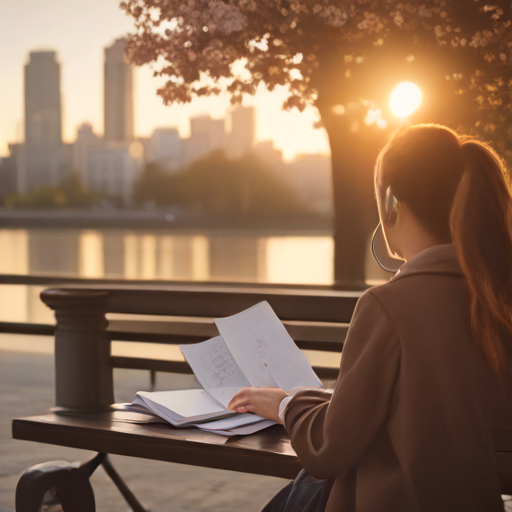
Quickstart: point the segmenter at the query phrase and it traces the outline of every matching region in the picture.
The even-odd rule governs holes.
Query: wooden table
[[[176,428],[169,424],[156,423],[146,424],[130,423],[134,413],[117,411],[110,411],[85,415],[49,414],[18,419],[13,420],[13,435],[15,439],[33,441],[99,452],[242,472],[293,479],[301,469],[300,463],[291,446],[288,435],[282,426],[276,425],[254,434],[246,436],[226,437],[192,428]]]

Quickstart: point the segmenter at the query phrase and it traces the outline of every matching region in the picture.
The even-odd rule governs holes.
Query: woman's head
[[[389,186],[397,200],[408,207],[425,229],[441,243],[451,243],[451,233],[449,221],[451,207],[456,190],[464,172],[465,165],[457,134],[448,128],[436,125],[418,125],[398,132],[380,153],[375,177],[376,189],[384,192]]]
[[[418,125],[397,132],[378,157],[375,173],[375,186],[381,220],[386,218],[384,202],[385,194],[389,187],[397,202],[396,222],[391,225],[383,221],[383,228],[390,252],[403,257],[405,247],[415,235],[429,241],[429,245],[454,242],[461,267],[467,278],[472,293],[472,325],[476,341],[482,349],[493,369],[498,370],[502,347],[499,342],[498,331],[500,325],[512,331],[512,243],[509,227],[512,202],[506,169],[500,158],[490,146],[473,138],[459,135],[449,128],[439,125]]]

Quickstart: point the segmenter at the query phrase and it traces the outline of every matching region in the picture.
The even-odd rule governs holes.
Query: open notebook
[[[196,425],[206,430],[230,430],[253,425],[252,431],[258,427],[265,428],[269,422],[253,414],[238,414],[228,410],[227,406],[234,395],[244,386],[273,387],[289,390],[298,386],[322,387],[322,383],[313,370],[309,362],[296,345],[268,303],[264,301],[238,314],[226,318],[214,320],[221,335],[201,343],[180,346],[182,352],[203,389],[156,392],[138,392],[134,403],[145,407],[176,426]]]

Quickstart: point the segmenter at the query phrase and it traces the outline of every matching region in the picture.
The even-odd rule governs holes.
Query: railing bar
[[[114,368],[129,369],[151,370],[170,373],[192,374],[193,373],[189,365],[184,361],[173,361],[152,359],[117,356],[111,356],[110,360]]]
[[[203,341],[208,337],[202,336],[169,334],[163,333],[154,333],[109,331],[107,328],[107,332],[111,341],[150,343],[168,345],[191,344]],[[55,334],[55,326],[50,324],[17,323],[13,322],[0,322],[0,333],[50,336]],[[300,349],[307,350],[313,350],[327,352],[342,352],[344,343],[332,341],[295,340],[295,342]]]
[[[174,285],[179,286],[183,285],[212,286],[232,286],[237,288],[241,287],[266,288],[310,289],[331,290],[360,291],[367,289],[370,285],[360,286],[349,283],[334,283],[331,285],[320,284],[316,285],[308,284],[272,283],[228,281],[200,281],[190,280],[186,281],[157,279],[149,280],[140,279],[136,280],[132,279],[108,279],[53,276],[22,275],[14,274],[0,274],[0,284],[31,285],[38,285],[42,286],[51,285],[78,284],[133,285]]]
[[[0,322],[0,333],[17,334],[42,335],[54,335],[55,329],[55,325],[47,324],[26,323],[16,322]]]

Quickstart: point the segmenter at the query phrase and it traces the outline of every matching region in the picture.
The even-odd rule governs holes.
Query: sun
[[[394,90],[390,98],[390,107],[393,114],[400,118],[405,118],[414,112],[420,105],[422,98],[422,94],[420,88],[412,82],[401,82]]]

